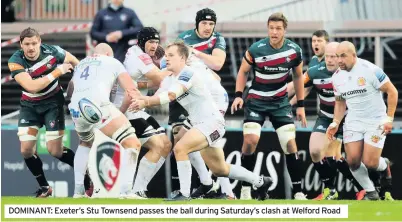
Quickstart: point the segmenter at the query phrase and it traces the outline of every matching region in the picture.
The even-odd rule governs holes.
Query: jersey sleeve
[[[125,58],[124,64],[129,74],[135,78],[139,78],[140,76],[145,74],[149,72],[154,66],[152,58],[147,54],[145,53],[137,53],[130,51],[126,55],[126,60]]]
[[[379,89],[385,83],[390,81],[388,77],[380,67],[376,66],[375,66],[373,70],[373,74],[374,73],[372,77],[372,85],[373,85],[375,89]]]
[[[222,50],[226,52],[226,42],[223,36],[219,35],[217,35],[217,38],[216,43],[214,47],[215,50],[217,48]]]
[[[299,65],[303,62],[303,54],[302,49],[298,46],[297,45],[296,52],[296,64]]]
[[[245,52],[244,57],[245,61],[250,65],[253,65],[254,63],[254,57],[251,50],[249,49]]]
[[[56,57],[58,65],[59,64],[64,63],[64,62],[66,55],[66,51],[59,46],[55,45],[51,46],[53,47],[55,57]]]
[[[332,82],[334,94],[334,96],[341,96],[341,94],[338,88],[337,87],[338,82],[337,77],[336,79],[333,75],[332,80]]]
[[[186,69],[188,70],[183,70],[178,77],[178,83],[179,83],[184,86],[188,89],[190,89],[192,87],[194,79],[194,72],[191,70]]]
[[[127,72],[126,68],[124,66],[121,62],[116,59],[114,59],[115,66],[114,64],[115,70],[116,70],[114,74],[116,78],[121,74]]]
[[[22,64],[22,59],[20,58],[18,58],[18,56],[14,54],[8,61],[8,67],[11,73],[11,77],[13,78],[18,74],[24,72],[26,72],[25,69]]]
[[[304,87],[307,88],[313,86],[313,79],[310,77],[312,77],[310,73],[314,72],[310,69],[309,70],[305,72],[303,76],[304,82]]]

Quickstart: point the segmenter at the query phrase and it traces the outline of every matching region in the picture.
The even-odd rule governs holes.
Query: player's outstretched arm
[[[61,65],[60,65],[53,71],[44,77],[40,78],[34,80],[27,72],[23,72],[19,73],[14,77],[17,82],[27,91],[30,93],[37,93],[45,88],[52,82],[57,78],[66,73],[71,71],[73,68],[71,64],[63,64]]]
[[[79,61],[76,57],[69,52],[65,50],[65,56],[66,54],[65,58],[64,63],[69,63],[74,67],[78,65]]]

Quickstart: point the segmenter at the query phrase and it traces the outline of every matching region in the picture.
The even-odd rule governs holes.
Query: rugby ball
[[[81,115],[83,116],[85,120],[92,124],[98,123],[101,120],[102,116],[101,110],[99,108],[95,103],[86,98],[83,98],[78,102]]]

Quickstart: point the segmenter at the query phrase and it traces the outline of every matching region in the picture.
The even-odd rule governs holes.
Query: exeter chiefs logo
[[[118,177],[120,168],[120,147],[118,144],[111,142],[104,142],[97,147],[96,160],[98,175],[101,183],[107,191],[110,191],[114,186]]]
[[[373,143],[378,143],[381,138],[379,136],[375,135],[371,136],[371,139]]]
[[[366,82],[365,78],[361,77],[359,77],[357,81],[359,86],[364,86]]]

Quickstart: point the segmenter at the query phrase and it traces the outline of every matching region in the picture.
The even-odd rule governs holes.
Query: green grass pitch
[[[244,205],[267,204],[273,205],[284,204],[347,204],[349,207],[349,218],[347,219],[291,219],[242,219],[238,218],[230,219],[150,219],[140,219],[147,221],[232,221],[265,221],[269,220],[278,221],[322,221],[326,220],[335,221],[402,221],[402,201],[395,201],[391,202],[381,201],[355,201],[351,200],[335,201],[316,201],[310,200],[306,201],[284,200],[269,200],[261,202],[252,200],[253,201],[233,200],[194,200],[183,202],[167,202],[162,199],[134,200],[108,199],[84,199],[62,198],[55,198],[39,199],[31,197],[2,197],[2,221],[135,221],[135,219],[58,219],[4,219],[4,204],[82,204],[86,205],[97,204],[105,205],[120,204],[133,204],[137,205],[146,204],[158,204],[162,205],[173,204],[207,204],[205,205],[220,204],[224,205],[233,204]]]

